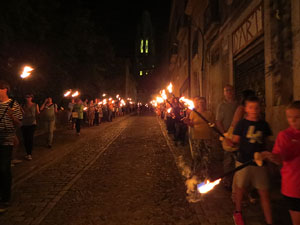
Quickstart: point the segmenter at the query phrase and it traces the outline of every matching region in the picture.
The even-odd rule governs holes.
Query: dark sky
[[[119,56],[132,56],[134,51],[134,43],[136,35],[137,25],[141,17],[144,10],[147,10],[150,14],[153,27],[155,31],[157,50],[159,55],[162,48],[162,43],[163,35],[167,33],[168,28],[171,0],[150,0],[128,1],[124,0],[120,1],[99,1],[89,0],[85,2],[93,12],[93,18],[95,18],[97,24],[103,27],[108,34],[114,46],[116,54]]]

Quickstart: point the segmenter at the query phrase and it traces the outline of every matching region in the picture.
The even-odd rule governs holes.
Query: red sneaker
[[[233,217],[233,218],[235,225],[245,225],[243,220],[241,212],[236,212],[238,211],[234,212]]]

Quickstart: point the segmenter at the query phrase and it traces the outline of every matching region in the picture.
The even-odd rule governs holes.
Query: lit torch
[[[168,93],[172,93],[173,87],[172,83],[170,83],[167,87],[167,90],[170,92]]]
[[[76,97],[79,96],[79,92],[77,91],[73,93],[72,96],[72,97]]]
[[[197,190],[201,193],[203,194],[208,192],[214,188],[215,186],[219,184],[222,179],[223,178],[232,174],[250,165],[255,165],[262,166],[263,164],[261,153],[257,152],[255,152],[254,155],[254,159],[246,162],[232,170],[227,172],[220,176],[218,178],[211,182],[208,180],[197,185]]]
[[[194,102],[191,100],[184,98],[186,97],[182,97],[178,100],[184,102],[187,106],[188,104],[188,108],[193,111],[203,120],[207,123],[209,127],[213,129],[214,131],[224,138],[225,138],[224,134],[215,126],[215,123],[213,123],[207,120],[202,114],[195,110]]]
[[[34,69],[33,68],[29,66],[25,66],[21,75],[20,75],[22,79],[24,79],[30,76],[31,73]]]
[[[69,90],[64,93],[64,97],[68,97],[71,93],[71,90]]]

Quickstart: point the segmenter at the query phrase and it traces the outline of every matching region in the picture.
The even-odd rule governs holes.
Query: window
[[[143,71],[140,71],[140,76],[144,75],[143,74]]]
[[[146,39],[145,44],[145,53],[148,53],[148,39]]]
[[[144,51],[144,45],[143,40],[142,38],[140,45],[140,52],[143,53]]]

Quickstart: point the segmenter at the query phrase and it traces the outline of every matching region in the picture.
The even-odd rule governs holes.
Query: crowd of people
[[[238,171],[232,176],[228,176],[222,179],[223,186],[232,193],[232,199],[235,206],[233,218],[236,225],[244,225],[242,213],[243,199],[247,196],[250,202],[255,202],[256,198],[255,193],[258,193],[265,218],[266,224],[273,224],[272,214],[269,193],[270,178],[267,167],[266,162],[272,162],[281,166],[281,191],[283,195],[290,214],[293,225],[300,225],[300,101],[294,101],[286,108],[286,115],[289,126],[286,130],[279,132],[274,147],[269,138],[272,134],[271,128],[265,120],[262,112],[260,99],[255,94],[254,90],[244,90],[239,101],[235,97],[234,87],[231,85],[224,86],[224,100],[219,104],[215,113],[208,109],[205,97],[195,97],[193,100],[195,107],[192,111],[182,102],[177,97],[172,97],[157,106],[156,111],[157,115],[165,121],[168,133],[173,136],[176,146],[179,142],[184,146],[189,139],[192,160],[191,177],[197,177],[198,181],[203,181],[211,177],[210,171],[212,166],[215,166],[212,160],[212,151],[224,151],[223,163],[224,173],[228,172],[241,165],[250,161],[253,161],[255,152],[260,152],[260,156],[265,162],[263,166],[259,166],[254,163]],[[220,137],[213,131],[212,126],[216,127],[226,138],[220,138],[220,145],[214,145]],[[199,195],[195,187],[195,193],[194,197],[198,199]],[[198,114],[200,113],[207,121],[203,120]]]
[[[238,166],[253,160],[255,152],[259,152],[262,159],[266,162],[271,162],[282,166],[281,171],[282,182],[281,190],[289,210],[293,225],[300,225],[300,113],[300,101],[294,101],[286,108],[286,116],[289,127],[279,133],[273,147],[267,140],[272,134],[271,128],[264,119],[261,108],[260,100],[251,89],[242,92],[242,97],[239,102],[235,97],[234,88],[227,84],[224,88],[224,100],[219,104],[215,113],[210,111],[207,106],[206,97],[194,97],[195,108],[191,111],[179,98],[173,97],[156,107],[156,114],[165,121],[168,133],[174,137],[174,143],[183,145],[189,144],[193,161],[192,168],[192,176],[197,176],[199,181],[210,179],[211,166],[215,166],[212,160],[212,153],[217,146],[222,146],[224,153],[223,163],[225,173]],[[25,95],[26,102],[22,105],[7,96],[10,89],[8,82],[0,81],[0,213],[5,211],[11,199],[11,185],[12,181],[11,170],[11,160],[13,156],[13,149],[18,141],[16,137],[16,129],[20,128],[22,132],[24,145],[26,153],[25,159],[32,160],[34,134],[39,121],[37,119],[39,114],[43,115],[44,126],[47,131],[47,147],[52,148],[53,134],[58,107],[49,96],[40,106],[33,101],[34,96],[30,93]],[[242,203],[246,193],[248,197],[253,198],[252,194],[256,189],[260,199],[266,223],[271,225],[273,221],[269,193],[269,177],[266,165],[258,166],[254,164],[237,171],[232,177],[226,177],[223,181],[223,186],[232,192],[232,197],[236,209],[233,215],[234,220],[237,225],[243,225],[242,208]],[[82,101],[80,98],[70,99],[67,111],[70,129],[76,129],[76,134],[80,135],[82,123],[88,126],[99,125],[104,122],[110,122],[116,117],[135,110],[136,105],[125,106],[111,100],[103,102],[98,99]],[[224,134],[221,145],[215,145],[218,135],[211,130],[214,125]],[[138,115],[142,108],[137,108]],[[202,119],[199,114],[207,120]]]
[[[52,97],[47,97],[41,105],[35,103],[33,94],[29,93],[25,94],[24,99],[24,104],[19,104],[15,99],[9,98],[10,85],[6,81],[0,80],[0,214],[6,211],[11,199],[11,190],[12,180],[11,167],[23,161],[15,157],[16,149],[22,141],[18,139],[17,130],[21,130],[21,138],[25,148],[24,158],[29,161],[32,160],[35,132],[37,127],[41,127],[45,132],[47,139],[44,145],[52,149],[54,131],[57,124],[58,111],[67,114],[66,124],[72,129],[76,130],[75,134],[80,135],[81,126],[89,127],[106,122],[112,122],[115,117],[121,116],[135,111],[137,106],[132,102],[125,103],[124,99],[121,104],[119,100],[107,99],[101,103],[99,99],[82,101],[79,97],[69,99],[66,111],[62,106],[58,107],[53,101]]]

